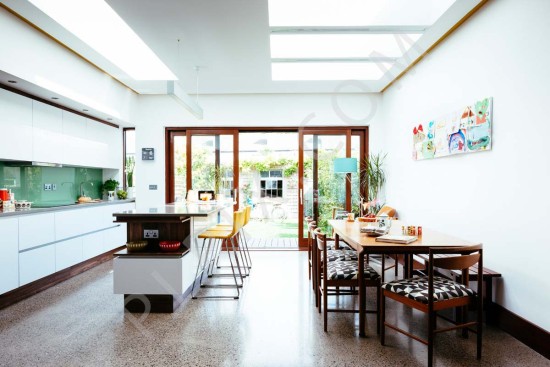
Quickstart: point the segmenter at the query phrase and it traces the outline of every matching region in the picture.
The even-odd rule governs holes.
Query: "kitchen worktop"
[[[113,216],[138,216],[142,217],[177,216],[205,217],[213,213],[218,212],[223,209],[232,205],[232,202],[224,202],[220,203],[211,201],[209,202],[202,202],[192,203],[178,202],[156,207],[142,207],[138,206],[136,209],[113,214]]]
[[[70,210],[74,210],[99,206],[114,205],[135,202],[135,199],[128,199],[124,200],[104,201],[89,203],[74,204],[43,208],[18,209],[15,210],[7,211],[0,210],[0,218],[23,215],[43,213]]]

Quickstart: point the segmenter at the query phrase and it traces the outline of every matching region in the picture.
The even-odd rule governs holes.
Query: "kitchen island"
[[[218,221],[219,214],[223,209],[231,207],[231,203],[200,202],[198,203],[176,203],[154,208],[140,208],[113,214],[116,222],[127,223],[127,242],[147,241],[147,247],[142,251],[130,252],[126,249],[114,254],[114,294],[124,294],[124,305],[126,310],[132,312],[173,312],[190,291],[195,280],[195,274],[200,254],[198,246],[197,235]],[[182,244],[177,251],[163,252],[159,245],[160,241],[178,241]]]

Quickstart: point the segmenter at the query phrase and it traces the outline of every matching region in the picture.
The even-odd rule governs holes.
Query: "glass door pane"
[[[298,229],[298,155],[298,132],[240,132],[239,137],[239,167],[240,195],[241,205],[252,205],[251,219],[246,229],[251,241],[248,246],[257,247],[297,247]]]
[[[327,220],[332,219],[334,211],[345,209],[346,195],[346,174],[335,174],[333,168],[333,163],[335,158],[341,158],[346,156],[346,135],[328,135],[304,134],[303,150],[304,158],[304,177],[303,181],[304,199],[304,216],[312,216],[317,222],[317,226],[328,233],[330,229]],[[307,231],[304,231],[304,237],[307,237]]]
[[[194,135],[191,137],[192,165],[191,170],[192,190],[210,190],[217,194],[222,194],[227,197],[231,197],[233,192],[234,185],[233,180],[233,135]]]
[[[173,138],[173,183],[174,201],[182,201],[185,199],[187,190],[186,186],[187,172],[187,154],[186,147],[187,147],[185,134],[181,135],[175,135]]]

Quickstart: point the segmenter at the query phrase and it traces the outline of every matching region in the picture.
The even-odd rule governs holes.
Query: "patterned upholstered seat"
[[[335,241],[333,240],[327,240],[326,242],[327,250],[331,250],[335,249]],[[340,241],[339,244],[339,249],[342,250],[351,250],[353,251],[347,244],[342,241]]]
[[[328,260],[329,262],[336,261],[358,261],[358,256],[356,251],[352,250],[327,250],[327,254]],[[320,256],[321,254],[321,259],[323,262],[323,254],[321,251]]]
[[[381,286],[381,288],[406,297],[425,304],[428,304],[428,276],[425,276],[416,278],[399,280],[385,283]],[[434,301],[439,301],[468,296],[472,296],[476,294],[474,291],[461,284],[442,277],[435,276],[433,281],[434,287]]]
[[[333,280],[337,279],[342,280],[346,280],[357,279],[358,273],[358,261],[337,261],[331,262],[329,261],[327,265],[327,279]],[[364,278],[370,280],[377,280],[380,276],[369,264],[365,263],[364,266]]]

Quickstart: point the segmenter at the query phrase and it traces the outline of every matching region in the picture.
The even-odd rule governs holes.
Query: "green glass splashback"
[[[14,192],[16,200],[25,200],[30,201],[38,205],[42,204],[47,205],[64,205],[74,203],[81,194],[82,189],[85,195],[94,198],[102,198],[101,187],[103,180],[103,169],[65,167],[56,167],[20,166],[6,165],[5,162],[0,162],[0,187],[5,187],[10,189]],[[52,190],[44,190],[44,184],[51,184]],[[55,184],[55,190],[52,188]]]

